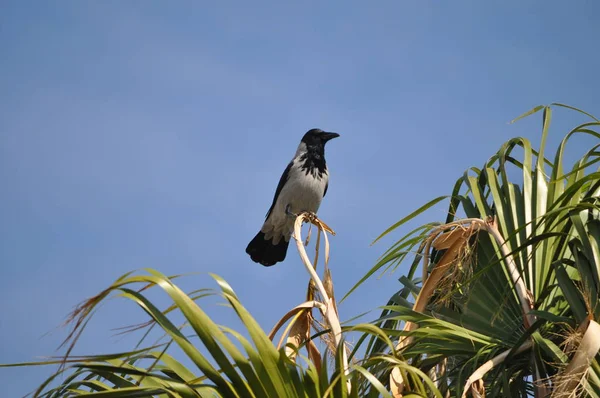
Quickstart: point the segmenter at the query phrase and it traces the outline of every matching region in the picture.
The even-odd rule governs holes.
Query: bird
[[[264,266],[272,266],[285,260],[286,255],[296,216],[304,211],[316,214],[323,198],[327,194],[329,175],[325,159],[325,145],[329,140],[339,137],[339,133],[331,132],[326,132],[316,127],[306,132],[302,138],[294,156],[284,171],[277,186],[271,206],[266,214],[265,220],[260,230],[247,246],[246,253],[250,256],[251,260]]]

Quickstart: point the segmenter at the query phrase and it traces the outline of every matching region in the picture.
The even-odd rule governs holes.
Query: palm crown
[[[600,158],[599,144],[594,145],[579,159],[567,166],[565,159],[572,136],[584,134],[598,141],[600,121],[585,112],[560,104],[537,107],[520,117],[542,112],[541,142],[537,151],[524,137],[507,141],[481,168],[473,167],[458,179],[451,194],[433,199],[386,230],[386,235],[445,199],[449,201],[446,220],[422,225],[395,242],[348,294],[359,294],[362,282],[382,269],[394,269],[400,264],[410,263],[408,274],[400,278],[403,287],[392,295],[376,321],[340,327],[330,271],[326,266],[323,281],[313,270],[319,259],[309,260],[299,234],[303,220],[318,226],[317,255],[326,260],[329,247],[326,237],[331,230],[318,220],[302,214],[296,224],[296,244],[311,276],[307,300],[286,314],[272,334],[265,333],[239,301],[232,288],[221,278],[214,276],[222,295],[246,327],[241,333],[213,322],[198,303],[207,293],[203,290],[185,294],[171,278],[153,270],[123,276],[102,292],[81,304],[71,315],[73,329],[67,340],[66,357],[27,365],[61,364],[55,375],[41,385],[34,395],[48,397],[91,395],[106,397],[324,397],[497,396],[507,397],[584,395],[600,398],[600,295],[600,174],[596,165]],[[165,338],[151,345],[143,339],[131,352],[85,357],[69,357],[70,351],[98,304],[114,293],[137,303],[149,315],[149,322],[139,328],[161,328]],[[585,114],[591,120],[572,129],[550,157],[546,150],[552,111],[558,107]],[[167,309],[159,309],[146,294],[150,287],[165,290],[172,303]],[[350,348],[343,337],[350,332],[359,333],[357,344]],[[169,350],[177,345],[185,357],[176,359]],[[176,324],[171,316],[177,312],[184,316],[185,324]]]

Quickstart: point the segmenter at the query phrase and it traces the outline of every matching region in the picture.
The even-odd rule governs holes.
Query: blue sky
[[[305,131],[315,126],[342,134],[328,145],[327,156],[331,177],[329,192],[318,214],[339,233],[332,240],[331,266],[338,298],[364,274],[402,231],[370,248],[371,241],[388,226],[433,197],[449,193],[456,179],[468,166],[480,166],[506,139],[523,135],[538,143],[540,116],[511,125],[506,122],[536,105],[559,101],[599,114],[597,88],[600,57],[595,50],[600,31],[594,17],[600,9],[593,1],[423,2],[250,2],[233,4],[184,1],[173,3],[154,1],[64,1],[58,2],[2,1],[0,16],[0,180],[2,191],[0,211],[0,363],[26,361],[53,354],[67,331],[58,327],[75,304],[103,289],[125,272],[148,266],[168,274],[198,272],[180,282],[187,289],[215,286],[207,272],[216,273],[227,279],[267,331],[279,317],[303,299],[307,276],[293,250],[284,263],[268,269],[251,262],[243,250],[260,226],[280,176]],[[114,337],[111,329],[145,319],[134,305],[113,301],[104,306],[79,344],[77,353],[109,352],[129,348],[134,340]],[[369,281],[339,308],[344,320],[383,304],[399,288],[398,273]],[[53,369],[0,369],[4,396],[21,396],[35,386],[20,383],[41,380]],[[564,110],[555,114],[551,143],[555,143],[579,118]],[[212,315],[221,323],[234,324],[234,318],[212,307]],[[429,213],[422,221],[442,220],[444,215],[442,206]]]

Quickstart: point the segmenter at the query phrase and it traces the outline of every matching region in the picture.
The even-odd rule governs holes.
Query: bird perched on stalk
[[[248,245],[246,249],[252,260],[265,266],[271,266],[285,259],[295,220],[297,214],[304,212],[316,213],[327,191],[329,178],[324,153],[325,144],[330,140],[339,136],[339,134],[318,129],[311,129],[303,137],[292,160],[288,165],[282,175],[278,184],[272,204],[266,215],[265,221],[261,229]]]

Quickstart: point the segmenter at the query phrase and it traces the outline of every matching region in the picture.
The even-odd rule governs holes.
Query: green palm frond
[[[308,301],[284,316],[283,323],[315,307],[323,312],[327,329],[320,332],[321,335],[333,335],[324,344],[332,350],[330,361],[313,356],[317,337],[290,339],[294,344],[278,348],[251,315],[240,302],[232,287],[218,275],[211,275],[220,288],[216,292],[203,289],[187,294],[175,284],[175,277],[169,277],[149,268],[138,274],[128,273],[117,279],[111,286],[79,305],[68,318],[73,327],[65,342],[67,348],[65,358],[33,363],[0,366],[24,366],[61,365],[35,392],[33,396],[46,398],[87,396],[108,397],[320,397],[361,397],[374,391],[385,396],[389,396],[384,384],[367,369],[368,362],[356,360],[349,364],[347,348],[337,315],[330,270],[325,269],[325,283],[321,282],[306,254],[302,241],[300,227],[306,219],[318,226],[325,239],[325,261],[326,265],[329,248],[325,231],[331,230],[319,220],[301,214],[296,221],[296,236],[301,257],[310,273],[323,301]],[[126,332],[144,332],[142,339],[133,351],[107,355],[73,356],[70,353],[101,303],[114,296],[133,302],[145,312],[149,320],[142,324],[127,328]],[[224,298],[244,327],[241,332],[215,323],[199,304],[202,299],[215,295]],[[380,359],[389,368],[399,366],[416,380],[415,389],[440,396],[430,379],[423,378],[422,371],[405,363],[394,356],[387,354]],[[386,336],[385,332],[372,324],[356,325],[350,328],[370,336]],[[152,299],[152,292],[158,289],[167,294],[169,301],[166,309],[160,310]],[[156,344],[143,346],[150,328],[159,329],[165,336]],[[311,345],[308,357],[302,355],[301,350],[307,344]],[[182,359],[171,354],[175,347],[184,355]],[[298,322],[287,328],[290,337]],[[184,324],[176,324],[174,319],[182,318]],[[393,349],[392,341],[387,339],[389,347]]]
[[[219,294],[227,301],[245,327],[244,334],[216,324],[192,298],[186,294],[168,277],[154,270],[146,269],[145,273],[125,275],[100,294],[84,303],[73,312],[73,320],[75,327],[71,336],[78,336],[97,307],[102,301],[114,294],[137,304],[166,335],[166,341],[157,345],[129,352],[107,355],[66,358],[63,368],[50,378],[36,391],[35,396],[44,397],[67,397],[85,395],[104,397],[152,397],[156,396],[175,397],[302,397],[323,396],[328,389],[340,392],[342,396],[351,396],[344,383],[346,378],[360,378],[369,377],[367,371],[358,368],[340,378],[341,364],[337,363],[333,370],[324,367],[319,374],[311,362],[304,368],[289,360],[283,349],[277,350],[266,334],[242,305],[232,288],[220,277],[213,275],[220,288]],[[161,311],[150,301],[148,294],[151,288],[159,288],[168,294],[172,303],[167,310]],[[185,359],[193,364],[191,369],[166,351],[172,345],[177,346],[185,355]],[[176,311],[184,316],[188,335],[169,318]],[[68,374],[58,387],[48,388],[58,376]],[[37,363],[39,365],[60,363],[60,359]]]
[[[600,142],[600,121],[589,114],[561,104],[537,107],[515,120],[543,111],[541,142],[537,152],[526,138],[509,139],[481,168],[470,168],[457,181],[451,195],[445,224],[428,223],[403,237],[386,252],[367,275],[396,266],[417,248],[415,258],[406,277],[400,278],[404,287],[392,297],[376,323],[400,342],[397,348],[411,365],[428,370],[444,368],[442,373],[436,370],[431,374],[440,378],[440,391],[457,397],[466,392],[463,387],[476,388],[469,376],[487,361],[494,359],[494,366],[480,376],[485,384],[478,386],[492,396],[541,396],[566,383],[559,376],[574,355],[564,348],[566,341],[577,340],[573,336],[577,328],[583,333],[589,320],[599,320],[600,230],[600,173],[597,169],[600,143],[593,146],[568,168],[564,165],[565,153],[572,137],[581,133]],[[435,242],[441,228],[456,229],[457,215],[495,224],[502,241],[480,231],[463,246],[470,252],[467,261],[457,258],[433,292],[422,292],[425,280],[442,265],[444,250],[439,251],[423,242]],[[552,161],[544,157],[554,107],[570,108],[591,117],[593,121],[582,124],[570,131],[561,142]],[[598,357],[589,359],[580,385],[591,396],[598,396]],[[405,308],[413,308],[423,294],[427,295],[427,304],[422,314],[447,324],[426,324]],[[386,230],[383,234],[388,234],[440,201],[440,196]],[[386,350],[378,339],[370,339],[367,355],[378,355]],[[459,333],[448,336],[448,323],[462,332],[463,341]],[[468,333],[486,336],[485,344]],[[425,271],[422,267],[424,260],[430,260]],[[420,268],[424,277],[415,277]],[[509,267],[511,262],[516,268],[516,272]],[[520,156],[514,151],[520,147]]]

